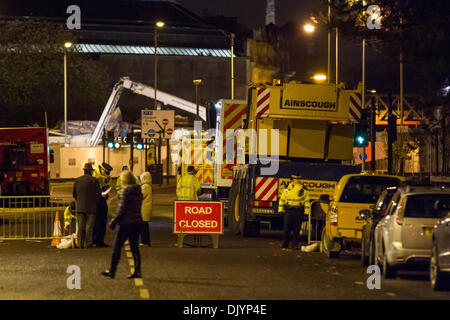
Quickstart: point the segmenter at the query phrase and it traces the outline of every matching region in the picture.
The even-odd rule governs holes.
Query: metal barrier
[[[63,230],[64,214],[65,209],[74,198],[68,197],[36,196],[16,196],[14,197],[0,197],[0,240],[32,240],[51,239],[53,235],[56,212],[59,212],[59,217],[61,225],[61,230]]]

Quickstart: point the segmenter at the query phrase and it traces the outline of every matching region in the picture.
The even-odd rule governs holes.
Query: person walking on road
[[[310,214],[310,200],[308,192],[305,187],[303,187],[299,180],[299,176],[292,175],[293,180],[283,192],[280,198],[279,205],[279,212],[285,212],[284,221],[284,230],[282,248],[287,250],[291,237],[292,232],[292,249],[298,250],[299,235],[303,218],[305,214]]]
[[[91,163],[86,163],[83,169],[84,175],[76,179],[73,188],[73,196],[76,201],[77,205],[76,205],[78,217],[78,243],[80,248],[92,248],[93,238],[93,231],[95,220],[97,207],[101,197],[100,185],[97,179],[92,176],[93,169]]]
[[[134,261],[134,273],[127,278],[141,278],[141,259],[138,242],[139,238],[139,232],[142,221],[141,208],[143,196],[142,197],[141,187],[137,184],[133,174],[129,171],[123,171],[120,176],[123,189],[119,197],[119,202],[118,215],[110,222],[110,227],[113,231],[116,225],[119,224],[119,229],[115,239],[111,262],[109,269],[100,273],[104,276],[114,278],[121,255],[121,250],[126,240],[129,240],[131,250]]]
[[[143,199],[141,208],[142,218],[143,221],[141,225],[140,232],[140,244],[145,245],[151,246],[150,235],[149,223],[151,218],[152,212],[153,195],[152,184],[152,178],[150,172],[145,172],[140,175],[141,190],[143,195]]]
[[[195,176],[196,172],[194,166],[189,166],[187,169],[187,175],[182,176],[177,187],[177,194],[178,200],[187,201],[194,200],[198,200],[198,196],[202,194],[199,179]]]
[[[98,179],[102,193],[102,195],[97,209],[95,225],[94,227],[93,242],[97,247],[108,247],[108,245],[104,242],[104,238],[106,233],[107,222],[108,206],[107,201],[108,197],[108,193],[111,187],[111,178],[110,173],[113,168],[107,163],[103,162],[102,165],[98,165],[93,174],[94,177]]]

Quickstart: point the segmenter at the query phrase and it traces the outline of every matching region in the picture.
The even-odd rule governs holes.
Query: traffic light
[[[144,147],[143,141],[142,137],[135,135],[133,140],[135,144],[137,150],[142,150]]]
[[[360,122],[355,125],[354,143],[353,146],[356,147],[366,147],[368,146],[369,136],[369,109],[363,109],[361,112],[361,118]]]
[[[111,149],[115,147],[114,134],[112,131],[108,131],[106,137],[106,142],[107,148]]]
[[[391,142],[391,143],[397,140],[397,118],[394,114],[390,114],[388,117],[388,131],[389,139]]]

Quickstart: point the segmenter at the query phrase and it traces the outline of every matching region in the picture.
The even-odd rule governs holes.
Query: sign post
[[[174,110],[142,110],[141,115],[141,132],[142,138],[158,138],[158,134],[164,138],[170,138],[175,128],[175,114]]]
[[[160,185],[162,185],[163,175],[161,157],[161,150],[163,138],[167,139],[166,165],[167,185],[169,185],[170,162],[169,153],[169,140],[174,131],[175,123],[175,114],[174,110],[142,110],[141,115],[141,137],[145,139],[146,138],[157,138],[159,142],[158,147],[158,165],[161,165],[161,178]]]
[[[175,201],[174,206],[173,232],[178,236],[178,247],[182,248],[185,235],[195,234],[198,235],[210,235],[213,242],[213,248],[218,248],[219,235],[223,234],[223,227],[222,206],[222,202],[204,201]]]

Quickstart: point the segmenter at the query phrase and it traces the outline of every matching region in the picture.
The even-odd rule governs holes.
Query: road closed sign
[[[207,234],[223,234],[222,203],[220,202],[204,201],[175,201],[174,210],[174,233],[184,233]]]

